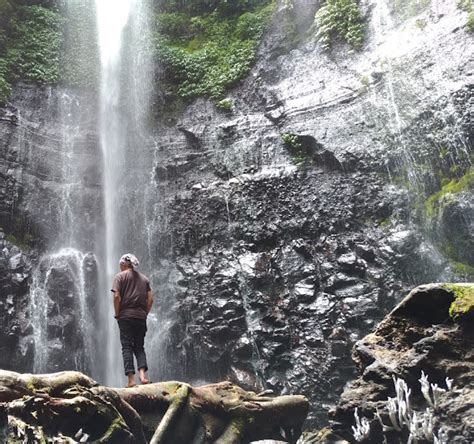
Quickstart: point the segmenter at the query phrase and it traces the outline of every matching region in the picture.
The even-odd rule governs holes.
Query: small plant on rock
[[[228,98],[226,98],[221,100],[216,103],[216,107],[224,111],[232,111],[233,106],[233,102],[232,99]]]

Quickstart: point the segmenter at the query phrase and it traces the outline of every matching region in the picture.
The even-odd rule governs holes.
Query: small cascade
[[[34,334],[35,356],[33,371],[39,373],[62,370],[57,364],[82,371],[93,372],[91,358],[94,354],[94,335],[91,311],[94,295],[90,292],[91,266],[96,261],[92,255],[85,255],[78,251],[71,248],[66,248],[56,253],[44,256],[41,261],[33,276],[31,295],[31,315]],[[71,350],[80,350],[76,355],[67,352]],[[62,307],[68,307],[66,314],[61,312]],[[55,358],[54,352],[61,354]]]
[[[410,184],[418,189],[422,184],[421,180],[418,176],[415,168],[413,168],[415,161],[403,134],[404,123],[400,111],[400,105],[397,99],[395,88],[395,77],[392,62],[393,55],[398,53],[398,49],[394,39],[389,37],[385,39],[396,27],[386,0],[378,0],[374,9],[374,19],[373,21],[375,40],[380,41],[386,40],[387,43],[382,46],[380,50],[381,64],[385,73],[386,85],[386,94],[387,110],[390,117],[390,124],[392,129],[392,133],[399,145],[400,159],[401,165],[405,166],[407,170],[407,174]],[[390,171],[387,172],[391,175]]]

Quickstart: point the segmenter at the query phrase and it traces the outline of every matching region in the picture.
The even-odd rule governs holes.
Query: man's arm
[[[115,315],[116,320],[117,319],[119,318],[120,308],[121,296],[119,291],[114,291],[113,294],[114,294],[113,299]]]
[[[147,308],[147,312],[148,314],[151,310],[154,300],[152,292],[150,291],[151,290],[147,291],[147,297],[146,302]]]

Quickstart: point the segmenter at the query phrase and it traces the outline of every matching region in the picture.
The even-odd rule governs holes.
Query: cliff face
[[[49,350],[48,369],[73,368],[90,369],[77,354],[84,346],[84,340],[75,333],[82,330],[80,293],[89,300],[90,310],[96,309],[97,267],[95,257],[89,252],[100,250],[100,239],[102,231],[101,158],[95,127],[92,94],[83,95],[66,90],[19,85],[12,96],[10,105],[1,111],[0,125],[1,143],[0,177],[2,181],[1,191],[2,265],[3,272],[1,297],[3,322],[1,329],[2,345],[9,351],[0,355],[0,368],[30,371],[34,368],[35,347]],[[45,335],[39,337],[40,329]],[[61,250],[67,244],[68,250]]]
[[[227,377],[250,387],[266,387],[282,393],[297,392],[311,396],[314,408],[311,419],[325,420],[325,415],[355,371],[349,354],[353,344],[370,330],[410,285],[442,279],[467,279],[471,269],[473,199],[469,174],[473,135],[472,38],[464,28],[466,14],[456,7],[456,1],[433,1],[423,10],[391,11],[383,0],[362,2],[367,19],[366,45],[359,53],[337,43],[328,54],[307,34],[316,8],[295,0],[293,10],[280,9],[261,48],[258,60],[249,77],[231,91],[232,111],[219,111],[211,101],[198,99],[177,116],[164,108],[138,161],[131,163],[130,175],[146,177],[146,187],[129,197],[123,211],[137,226],[129,233],[158,292],[157,311],[149,329],[148,344],[156,378],[214,380]],[[2,222],[5,233],[30,234],[36,247],[25,260],[35,268],[39,261],[36,250],[43,254],[52,245],[62,245],[54,234],[68,221],[58,219],[65,202],[75,202],[68,218],[88,222],[71,225],[71,239],[84,239],[75,246],[83,255],[92,250],[100,260],[102,216],[100,166],[93,100],[72,95],[68,110],[78,112],[73,121],[81,123],[71,152],[63,153],[64,138],[74,129],[55,103],[62,90],[40,91],[21,85],[2,115]],[[26,282],[12,309],[17,319],[29,319]],[[84,193],[71,200],[63,198],[67,182],[74,193],[74,183],[80,183]],[[46,337],[53,344],[62,344],[62,333],[52,329]],[[77,163],[63,162],[64,155],[84,159]],[[13,223],[17,216],[25,223],[17,230]],[[25,360],[15,370],[30,370]],[[79,342],[69,345],[74,351],[84,345]],[[21,337],[29,335],[26,320]],[[81,181],[67,181],[72,173]],[[29,264],[23,272],[32,278]],[[297,23],[291,36],[287,29]],[[73,314],[74,304],[64,311]],[[2,294],[3,305],[10,295]],[[20,348],[12,351],[22,357]]]
[[[373,325],[411,284],[435,281],[460,273],[455,279],[465,279],[469,269],[452,261],[473,264],[461,252],[472,240],[471,218],[460,219],[471,212],[474,204],[469,187],[449,196],[450,209],[438,202],[428,216],[427,198],[442,188],[441,179],[454,164],[468,172],[472,147],[472,40],[463,27],[465,17],[454,2],[434,2],[418,15],[408,17],[391,13],[383,1],[364,3],[369,24],[363,53],[351,53],[338,45],[328,55],[312,39],[292,49],[287,26],[289,16],[300,23],[303,37],[311,12],[306,4],[289,11],[281,10],[260,52],[260,59],[248,78],[228,96],[233,100],[232,112],[217,111],[211,103],[200,99],[157,135],[158,161],[155,167],[158,193],[166,202],[166,218],[157,228],[161,254],[178,267],[171,331],[172,340],[166,354],[187,364],[184,372],[197,378],[203,374],[233,377],[240,382],[305,393],[312,397],[320,420],[354,370],[348,353],[353,343]],[[285,133],[299,136],[293,145],[281,141]],[[456,230],[447,230],[446,221],[454,217]],[[460,256],[446,256],[450,244]],[[450,231],[450,243],[442,232]]]

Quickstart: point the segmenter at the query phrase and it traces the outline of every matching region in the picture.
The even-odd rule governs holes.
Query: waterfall
[[[58,136],[49,140],[51,169],[49,173],[50,180],[44,185],[37,181],[33,182],[33,189],[29,190],[29,210],[43,221],[48,240],[32,277],[29,308],[33,331],[34,351],[33,371],[41,373],[68,369],[84,371],[96,378],[100,377],[100,370],[95,364],[96,340],[92,330],[95,320],[93,312],[97,288],[95,283],[97,258],[95,254],[97,234],[95,224],[89,222],[96,211],[94,197],[98,194],[94,184],[94,174],[85,175],[83,171],[90,171],[89,157],[84,156],[83,131],[82,122],[85,111],[80,105],[77,97],[66,90],[53,91],[49,89],[47,99],[47,108],[57,114]],[[90,200],[86,212],[83,204]],[[25,145],[30,144],[25,137]]]
[[[113,385],[123,384],[123,374],[118,331],[113,315],[110,287],[113,277],[118,271],[118,260],[123,253],[132,252],[142,259],[149,249],[142,244],[146,241],[146,227],[144,223],[145,191],[148,180],[146,175],[144,146],[147,142],[145,125],[148,107],[146,98],[149,91],[150,65],[146,42],[146,12],[147,2],[134,0],[96,0],[97,20],[101,67],[99,119],[100,142],[103,155],[103,175],[105,230],[105,263],[103,275],[102,294],[106,303],[101,315],[101,324],[106,326],[107,333],[106,384]]]

